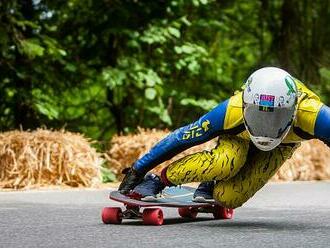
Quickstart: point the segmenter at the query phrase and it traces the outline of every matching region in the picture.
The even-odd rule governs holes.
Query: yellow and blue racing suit
[[[221,103],[208,113],[189,125],[179,128],[158,143],[146,154],[133,165],[135,170],[142,172],[147,172],[164,161],[169,159],[184,150],[219,136],[217,147],[209,151],[202,151],[185,157],[174,162],[162,171],[162,180],[171,185],[178,185],[191,182],[216,181],[213,196],[215,200],[230,208],[235,208],[240,206],[256,193],[276,172],[291,155],[300,142],[307,139],[317,138],[328,144],[330,143],[330,108],[323,104],[317,95],[296,79],[299,96],[296,117],[289,133],[280,145],[271,151],[265,152],[257,149],[252,143],[243,121],[243,111],[242,92],[238,93]]]

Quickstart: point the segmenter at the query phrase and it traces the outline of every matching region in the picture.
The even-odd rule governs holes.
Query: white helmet
[[[258,149],[265,151],[270,151],[279,145],[287,135],[291,127],[296,113],[297,97],[297,86],[292,76],[287,72],[281,69],[274,67],[265,67],[254,72],[248,79],[245,85],[243,96],[243,113],[245,126],[250,135],[252,141]]]

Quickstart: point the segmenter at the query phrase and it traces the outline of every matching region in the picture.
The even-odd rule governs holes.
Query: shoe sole
[[[213,199],[207,199],[203,197],[199,196],[192,199],[193,202],[204,203],[215,203],[215,200]],[[141,201],[152,202],[156,201],[162,198],[160,195],[155,196],[157,197],[153,196],[146,196],[142,198],[140,198]]]
[[[203,197],[199,196],[195,197],[191,200],[194,202],[203,203],[215,203],[215,200],[213,199],[207,199]]]
[[[160,194],[159,194],[155,196],[146,196],[140,199],[142,201],[150,202],[154,202],[162,198]]]

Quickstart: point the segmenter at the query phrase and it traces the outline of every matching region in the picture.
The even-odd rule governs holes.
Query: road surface
[[[0,192],[0,247],[123,247],[217,247],[314,247],[330,247],[330,182],[307,183],[292,183],[270,184],[266,186],[241,208],[237,209],[233,220],[213,220],[211,215],[205,214],[200,215],[199,221],[189,221],[179,218],[175,209],[164,209],[166,220],[163,226],[143,226],[140,221],[133,221],[127,220],[121,225],[105,225],[101,223],[100,213],[103,206],[120,206],[107,198],[108,192],[103,190],[28,191],[24,192]]]

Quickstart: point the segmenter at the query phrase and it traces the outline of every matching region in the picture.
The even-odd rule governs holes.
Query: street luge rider
[[[194,200],[201,202],[216,201],[229,208],[235,208],[240,206],[253,196],[277,171],[286,160],[290,157],[300,142],[307,139],[317,138],[329,144],[330,140],[330,108],[322,103],[319,97],[298,80],[294,78],[287,72],[281,69],[273,67],[265,67],[256,71],[249,77],[244,86],[244,90],[234,95],[214,108],[195,122],[174,131],[158,143],[146,154],[134,163],[127,173],[119,188],[120,192],[124,194],[139,194],[143,200],[152,200],[166,186],[173,186],[193,182],[201,182],[194,195]],[[172,163],[163,170],[160,177],[153,174],[147,174],[148,171],[186,149],[205,142],[219,136],[217,146],[210,151],[202,151],[182,158]]]

